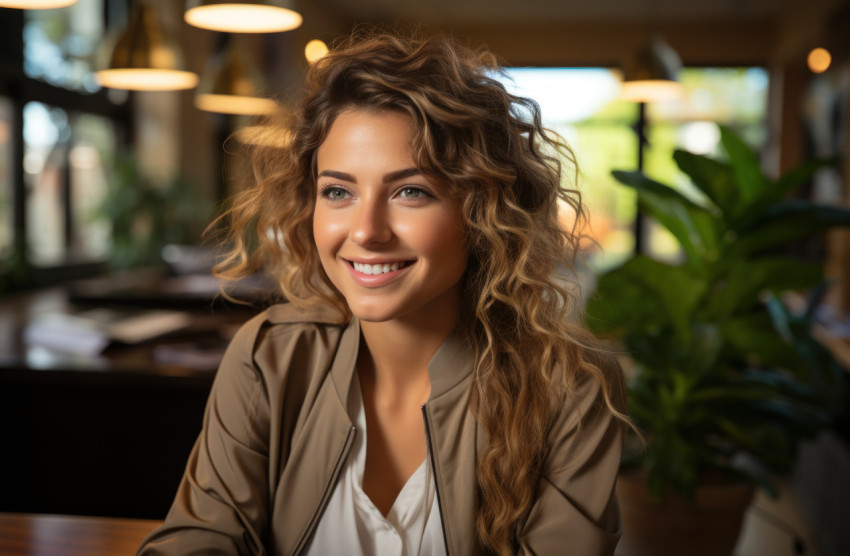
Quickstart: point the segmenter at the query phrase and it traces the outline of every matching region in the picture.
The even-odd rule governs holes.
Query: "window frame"
[[[93,275],[103,270],[105,261],[75,259],[70,252],[73,240],[74,218],[67,151],[62,176],[62,201],[65,220],[64,229],[65,255],[60,263],[36,267],[30,262],[27,241],[27,229],[31,224],[27,217],[27,194],[24,176],[23,156],[24,152],[23,123],[24,107],[30,102],[38,102],[64,110],[69,114],[90,114],[109,119],[114,125],[118,149],[128,147],[132,126],[132,98],[121,104],[110,102],[106,88],[90,94],[52,85],[26,75],[24,71],[24,43],[23,38],[24,14],[22,10],[0,9],[4,16],[0,20],[0,94],[10,100],[12,106],[10,126],[10,143],[12,154],[11,191],[13,228],[12,255],[0,261],[0,291],[10,291],[52,285],[68,280]],[[127,14],[120,0],[103,0],[104,29],[109,29],[113,19]]]

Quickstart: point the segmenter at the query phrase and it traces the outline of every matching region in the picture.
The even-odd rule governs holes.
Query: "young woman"
[[[624,398],[620,369],[576,319],[581,304],[567,269],[577,249],[578,235],[559,222],[559,201],[583,215],[578,193],[562,187],[562,163],[573,160],[565,143],[542,127],[535,103],[506,93],[488,60],[442,38],[416,39],[376,35],[351,38],[308,69],[306,94],[279,134],[286,134],[285,146],[257,148],[253,155],[255,185],[237,196],[227,215],[232,250],[219,267],[220,275],[234,279],[263,268],[273,272],[288,303],[272,307],[246,324],[232,342],[215,379],[202,429],[166,523],[146,539],[140,554],[570,554],[580,556],[612,554],[619,535],[619,516],[613,489],[621,454]]]

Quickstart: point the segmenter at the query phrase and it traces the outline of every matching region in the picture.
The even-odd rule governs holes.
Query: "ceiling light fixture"
[[[678,74],[682,65],[678,54],[658,35],[649,37],[623,64],[623,80],[620,97],[625,100],[637,102],[650,102],[677,99],[682,93],[682,86],[677,82]]]
[[[198,75],[184,69],[182,52],[177,42],[165,34],[159,25],[154,10],[149,6],[137,3],[130,17],[126,28],[108,38],[104,46],[99,53],[99,67],[104,68],[95,73],[97,80],[102,86],[116,89],[157,91],[187,89],[195,87],[198,82]]]
[[[213,62],[211,70],[205,76],[197,92],[195,99],[195,106],[203,111],[240,115],[263,115],[273,113],[278,107],[272,99],[256,96],[256,91],[264,89],[263,78],[247,57],[244,50],[239,48],[235,43],[231,42],[221,57]]]
[[[77,0],[0,0],[0,8],[30,9],[28,10],[62,8],[70,6],[77,2]]]
[[[217,31],[240,33],[266,33],[288,31],[299,27],[303,20],[301,14],[291,8],[291,2],[283,0],[187,0],[184,18],[187,23],[200,28]]]

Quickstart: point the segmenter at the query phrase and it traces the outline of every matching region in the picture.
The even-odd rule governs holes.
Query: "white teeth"
[[[353,266],[355,270],[367,275],[375,275],[398,270],[404,264],[399,262],[380,264],[370,264],[353,262]]]

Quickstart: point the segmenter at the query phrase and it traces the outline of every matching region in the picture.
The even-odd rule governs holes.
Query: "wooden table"
[[[252,316],[252,310],[221,309],[186,307],[193,320],[188,330],[137,345],[113,345],[97,356],[72,355],[25,343],[23,337],[26,326],[42,315],[99,307],[71,303],[70,294],[61,287],[0,297],[0,436],[11,449],[0,458],[0,512],[39,514],[82,515],[163,519],[172,503],[190,451],[200,431],[205,404],[215,373],[215,365],[202,369],[157,362],[154,355],[158,347],[183,343],[226,346],[228,332]],[[167,308],[143,296],[136,302],[150,308]]]
[[[0,513],[0,553],[4,556],[121,556],[134,554],[145,536],[161,523],[160,521],[117,518],[85,517],[53,515]]]

